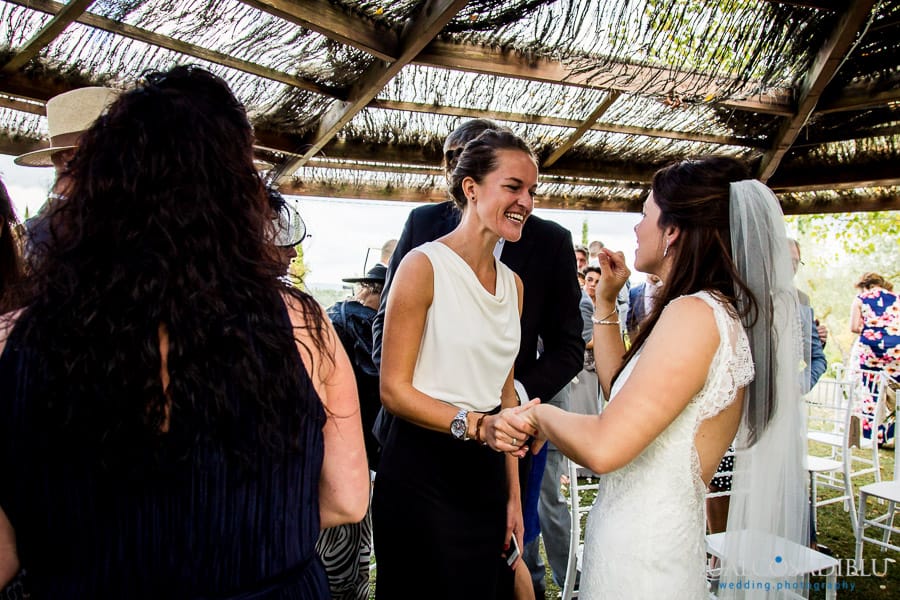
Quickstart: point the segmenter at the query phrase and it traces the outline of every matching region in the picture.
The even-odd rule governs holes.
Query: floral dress
[[[859,367],[863,370],[884,372],[888,379],[900,383],[900,303],[896,294],[879,288],[863,291],[858,296],[863,327],[859,339]],[[892,412],[880,427],[877,433],[879,446],[889,441],[894,437],[894,416]],[[871,400],[863,403],[863,414],[874,415],[875,402]],[[865,437],[871,437],[871,425],[864,420],[863,431]]]

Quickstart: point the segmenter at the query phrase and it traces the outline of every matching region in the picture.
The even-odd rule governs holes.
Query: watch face
[[[461,418],[457,416],[451,423],[451,431],[452,435],[458,439],[463,439],[466,433],[467,425],[465,418]]]

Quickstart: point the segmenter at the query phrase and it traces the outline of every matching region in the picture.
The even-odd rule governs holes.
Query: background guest
[[[889,382],[900,383],[900,303],[891,283],[878,273],[870,272],[862,275],[855,287],[860,291],[851,304],[850,328],[853,333],[858,333],[859,368],[864,371],[882,372]],[[891,442],[894,436],[894,418],[893,411],[883,423],[878,425],[877,440],[880,445]],[[862,412],[871,417],[875,412],[875,400],[870,397],[863,401]],[[866,437],[872,437],[870,420],[863,420],[863,432]]]
[[[599,255],[601,251],[605,246],[605,244],[598,240],[594,240],[589,243],[588,247],[589,253],[589,257],[588,264],[592,266],[599,266]]]
[[[366,450],[370,471],[377,471],[380,448],[371,429],[381,406],[379,388],[380,382],[378,370],[372,358],[372,324],[379,306],[387,268],[378,263],[364,277],[344,278],[344,282],[355,284],[356,290],[353,298],[338,302],[328,308],[327,313],[351,362],[359,396]],[[371,511],[367,511],[365,517],[358,523],[352,523],[322,530],[316,548],[326,568],[332,599],[355,599],[366,600],[369,596],[369,567],[372,551],[372,534]]]
[[[27,167],[54,167],[56,177],[47,202],[37,214],[26,222],[27,233],[26,250],[29,254],[34,245],[46,242],[48,233],[44,215],[50,204],[65,197],[67,184],[67,165],[74,155],[79,143],[80,138],[117,97],[120,91],[103,87],[83,87],[60,94],[49,99],[46,105],[46,112],[50,143],[48,147],[17,156],[14,160],[15,164]]]
[[[378,264],[387,268],[398,242],[396,239],[389,239],[382,245],[381,249],[379,262]]]
[[[801,250],[798,241],[792,238],[788,238],[788,242],[791,253],[792,264],[795,277],[802,263]],[[820,323],[819,319],[814,317],[814,324],[820,341],[823,348],[827,344],[828,330],[824,324]],[[801,303],[811,307],[809,297],[804,291],[797,289]]]
[[[576,267],[577,271],[581,272],[588,264],[589,257],[589,253],[587,248],[583,246],[576,246],[574,250],[576,262]]]

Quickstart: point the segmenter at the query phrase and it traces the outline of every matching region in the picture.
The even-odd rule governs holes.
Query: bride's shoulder
[[[706,290],[702,290],[689,294],[680,296],[670,301],[667,308],[678,303],[689,302],[695,303],[699,305],[704,304],[718,316],[725,316],[731,319],[738,319],[738,314],[733,304],[720,293],[716,291]]]
[[[709,329],[713,331],[717,329],[716,323],[718,319],[713,304],[701,293],[680,296],[672,300],[666,305],[661,314],[658,326],[667,327],[675,326],[680,328],[685,326],[698,330]]]
[[[717,333],[721,336],[724,331],[729,332],[739,326],[740,322],[737,312],[731,303],[720,294],[713,291],[704,290],[680,296],[671,300],[662,312],[661,319],[666,318],[671,321],[686,321],[699,329],[706,328]]]

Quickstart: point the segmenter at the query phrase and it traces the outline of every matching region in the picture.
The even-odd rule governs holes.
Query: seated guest
[[[22,310],[0,319],[0,464],[5,480],[0,492],[0,548],[14,547],[35,598],[327,598],[329,586],[314,547],[320,529],[363,518],[369,487],[357,397],[349,361],[323,312],[311,297],[281,282],[283,267],[275,250],[272,211],[252,161],[252,130],[244,109],[223,80],[197,67],[176,67],[169,71],[148,73],[137,88],[120,96],[84,135],[67,169],[67,201],[53,204],[46,215],[49,234],[27,283]],[[16,554],[4,553],[0,572],[7,576]]]

